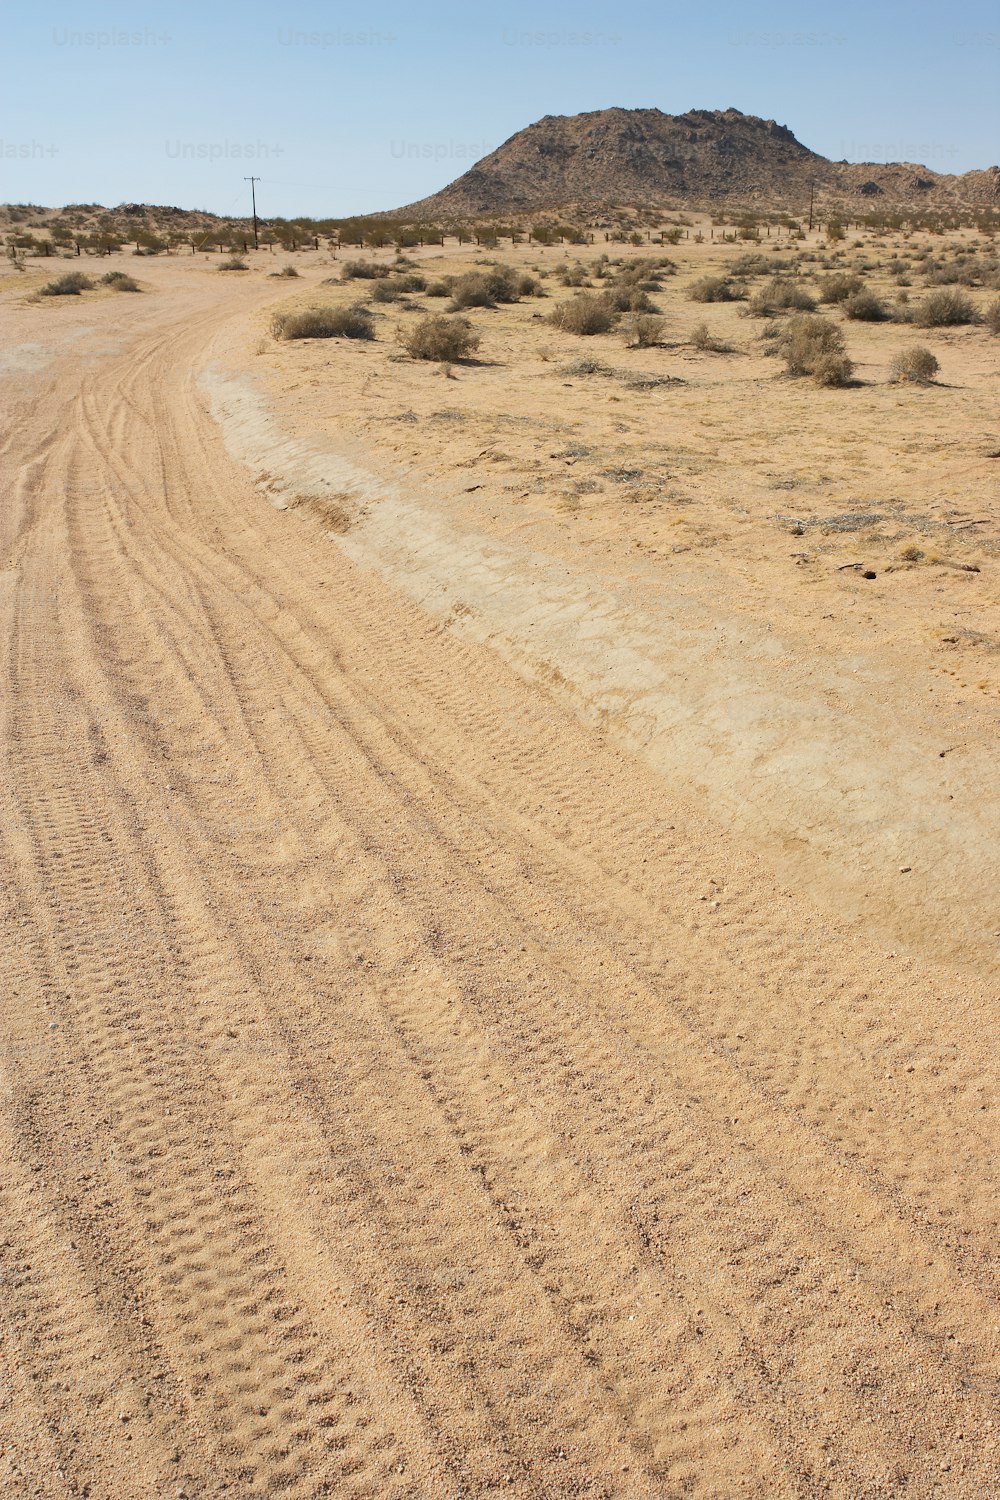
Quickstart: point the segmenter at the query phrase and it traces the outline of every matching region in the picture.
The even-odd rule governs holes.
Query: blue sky
[[[261,214],[337,216],[397,206],[434,191],[524,126],[546,114],[567,114],[615,105],[657,107],[667,112],[732,106],[787,124],[806,145],[834,159],[916,159],[941,172],[987,166],[1000,159],[1000,9],[994,1],[842,3],[835,6],[654,4],[505,0],[499,7],[446,4],[429,9],[377,0],[369,6],[222,0],[164,5],[94,3],[23,6],[4,20],[4,89],[0,107],[0,201],[68,202],[140,200],[235,213],[247,205],[246,172],[258,174]]]

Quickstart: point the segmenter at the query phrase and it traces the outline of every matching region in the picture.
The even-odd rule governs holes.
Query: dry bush
[[[845,299],[842,305],[845,316],[850,320],[871,322],[884,321],[889,318],[890,314],[877,295],[867,288],[863,288]]]
[[[487,269],[484,274],[490,291],[495,301],[499,303],[514,303],[522,297],[540,294],[540,285],[535,277],[514,267],[496,263]]]
[[[612,278],[613,285],[619,287],[640,288],[647,291],[659,289],[662,278],[676,274],[677,266],[668,256],[643,258],[626,263],[617,270]]]
[[[427,283],[426,293],[429,297],[440,298],[444,298],[450,296],[450,289],[447,281],[443,280],[438,280]]]
[[[438,314],[425,317],[411,329],[399,335],[401,344],[413,358],[437,361],[447,363],[466,359],[478,348],[480,341],[479,335],[467,319]]]
[[[583,287],[590,284],[587,268],[579,262],[572,266],[563,264],[554,268],[554,273],[557,277],[561,285],[569,287]]]
[[[329,306],[296,310],[277,311],[272,318],[272,331],[275,337],[282,340],[337,337],[371,340],[375,337],[371,314],[363,307],[355,305],[347,308]]]
[[[359,279],[375,280],[390,276],[390,268],[386,265],[364,260],[353,260],[344,262],[341,272],[342,280]]]
[[[542,296],[547,295],[543,290],[539,281],[536,277],[525,271],[515,272],[515,284],[519,297],[532,296]]]
[[[388,303],[397,301],[403,294],[395,278],[379,278],[373,285],[370,295],[371,301],[375,303]]]
[[[913,321],[922,327],[955,326],[978,322],[978,315],[974,304],[967,294],[956,289],[949,288],[932,293],[914,308]]]
[[[849,385],[853,371],[853,363],[846,354],[826,354],[818,358],[811,373],[816,383],[821,386],[840,388]]]
[[[287,263],[279,270],[269,273],[269,277],[290,279],[293,278],[299,278],[299,273],[293,264]]]
[[[901,383],[910,383],[924,385],[930,384],[939,370],[939,362],[933,353],[924,346],[915,345],[902,350],[895,355],[890,366],[890,380]]]
[[[139,283],[132,277],[126,273],[115,270],[107,273],[100,278],[102,284],[110,286],[114,290],[122,292],[137,292],[141,290]]]
[[[1000,335],[1000,298],[990,304],[985,311],[984,318],[987,327],[992,334],[996,335]]]
[[[841,273],[825,278],[820,287],[820,301],[825,304],[831,304],[842,303],[864,291],[864,284],[860,277],[849,273]]]
[[[743,299],[745,293],[742,288],[735,286],[726,277],[714,276],[705,276],[691,284],[687,293],[689,299],[702,303],[721,302],[729,302]]]
[[[447,282],[455,308],[492,307],[499,303],[507,304],[519,301],[522,296],[539,295],[541,291],[538,280],[526,272],[499,263],[488,267],[484,271],[470,272]]]
[[[471,272],[454,279],[451,288],[452,303],[455,308],[491,308],[496,306],[496,297],[487,276],[477,272]]]
[[[843,335],[839,327],[829,319],[815,314],[798,314],[791,317],[780,338],[779,348],[785,359],[787,373],[794,376],[812,375],[821,385],[845,385],[849,380],[854,366],[846,355]]]
[[[692,330],[690,342],[694,348],[701,352],[715,352],[722,353],[731,352],[730,347],[712,335],[706,322],[701,322]]]
[[[750,299],[749,310],[751,316],[765,317],[795,311],[813,311],[816,305],[814,298],[801,284],[780,278],[775,278]]]
[[[610,304],[605,294],[582,292],[556,306],[549,315],[549,322],[560,330],[580,335],[590,335],[606,333],[612,330],[618,320],[618,314]]]
[[[217,268],[220,272],[237,271],[245,271],[249,269],[249,263],[237,255],[232,255],[220,262]]]
[[[410,293],[423,291],[427,287],[426,278],[419,274],[411,273],[404,275],[393,275],[375,280],[371,293],[371,300],[377,303],[397,302],[401,297]]]
[[[631,347],[654,347],[661,344],[666,325],[664,318],[646,313],[638,313],[631,316],[626,323],[626,342]]]
[[[94,283],[90,277],[83,272],[73,271],[45,284],[40,290],[40,295],[49,296],[78,295],[83,291],[91,289]]]
[[[730,267],[730,274],[741,277],[771,275],[777,270],[786,269],[787,263],[772,259],[761,253],[748,253],[737,258]]]
[[[658,310],[645,289],[636,284],[613,285],[604,295],[613,311],[617,313],[656,313]]]

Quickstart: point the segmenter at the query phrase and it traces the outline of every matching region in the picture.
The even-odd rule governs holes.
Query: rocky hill
[[[401,214],[429,217],[521,212],[566,206],[608,206],[684,203],[694,206],[723,201],[801,205],[811,191],[860,205],[880,200],[897,203],[934,199],[955,204],[1000,205],[1000,168],[957,176],[938,174],[921,165],[832,162],[804,146],[786,126],[733,110],[694,110],[673,117],[656,109],[609,109],[570,116],[548,116],[519,132],[438,193],[396,211]]]

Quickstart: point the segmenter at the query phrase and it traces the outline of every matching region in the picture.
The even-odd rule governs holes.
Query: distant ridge
[[[810,187],[858,206],[934,200],[955,205],[1000,205],[1000,167],[954,175],[936,173],[921,164],[832,162],[805,147],[786,126],[735,110],[692,110],[674,117],[657,109],[615,108],[568,116],[547,116],[522,130],[437,193],[391,212],[421,217],[515,213],[569,206],[657,205],[672,202],[706,205],[725,200],[797,205],[808,199]]]

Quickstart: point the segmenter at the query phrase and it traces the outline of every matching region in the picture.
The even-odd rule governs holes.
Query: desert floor
[[[164,1497],[754,1497],[999,1496],[995,1019],[1000,950],[998,341],[981,326],[919,333],[893,324],[844,325],[860,383],[839,391],[785,378],[740,307],[687,301],[686,283],[748,248],[682,242],[661,293],[665,347],[629,350],[621,334],[579,339],[548,326],[560,261],[645,250],[502,247],[497,259],[546,270],[545,297],[469,314],[483,337],[477,360],[450,371],[402,357],[394,332],[420,314],[397,303],[379,306],[376,341],[275,342],[273,308],[350,301],[367,292],[325,251],[294,256],[298,281],[268,277],[286,257],[261,254],[247,273],[219,274],[216,257],[118,258],[145,290],[32,300],[52,263],[0,280],[2,431],[0,938],[2,985],[0,1492],[7,1496]],[[888,383],[891,354],[914,341],[935,350],[942,373],[927,390]],[[432,276],[495,257],[474,247],[413,252]],[[697,352],[689,334],[703,319],[730,353]]]

